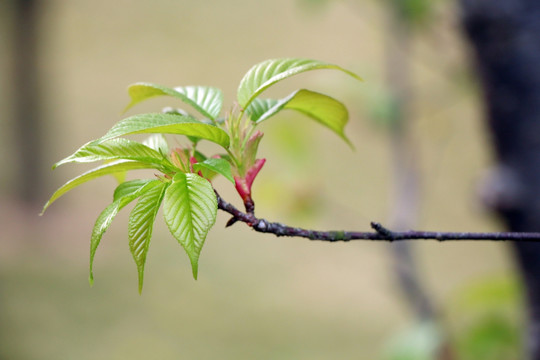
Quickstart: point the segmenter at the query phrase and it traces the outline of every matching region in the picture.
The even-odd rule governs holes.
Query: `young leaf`
[[[170,183],[164,183],[160,182],[140,196],[139,200],[133,209],[130,215],[128,228],[129,242],[129,246],[133,257],[137,266],[139,283],[139,292],[142,291],[145,264],[152,234],[154,222],[162,201],[165,190]]]
[[[209,182],[196,174],[188,173],[177,173],[172,182],[165,192],[163,208],[165,220],[172,234],[182,246],[190,259],[192,267],[193,276],[196,280],[198,271],[198,259],[208,232],[215,222],[217,213],[217,198]]]
[[[125,111],[140,102],[153,97],[166,95],[175,97],[190,105],[198,111],[204,116],[215,121],[220,114],[223,102],[223,95],[220,89],[212,87],[200,86],[191,86],[170,88],[155,84],[147,83],[136,83],[129,87],[128,92],[131,100],[130,104],[126,107]]]
[[[150,182],[157,181],[154,179],[133,179],[135,180],[126,181],[118,185],[114,191],[113,198],[113,202],[125,196],[129,195],[133,193],[145,185]]]
[[[277,59],[267,60],[252,67],[245,75],[241,81],[237,93],[237,99],[240,106],[244,109],[261,93],[269,87],[278,82],[294,75],[311,70],[324,69],[332,69],[339,70],[361,81],[363,81],[359,76],[348,70],[333,64],[307,59],[283,58],[285,59]]]
[[[229,137],[225,131],[218,127],[213,125],[203,123],[193,118],[180,115],[153,113],[132,116],[122,120],[113,126],[106,135],[96,141],[96,143],[101,143],[107,140],[131,134],[148,133],[166,133],[193,136],[208,140],[218,144],[225,148],[229,147]]]
[[[73,154],[66,158],[56,163],[53,167],[53,169],[61,165],[72,162],[80,163],[123,159],[149,163],[159,165],[163,163],[163,156],[155,150],[143,144],[130,140],[122,138],[115,138],[100,143],[90,142],[84,145]]]
[[[279,100],[275,99],[267,99],[255,98],[246,109],[246,112],[252,121],[255,122],[259,119],[277,104],[278,104]]]
[[[111,174],[116,180],[118,184],[121,184],[126,181],[127,171],[123,170],[123,171],[116,172]],[[109,163],[109,161],[105,161],[104,163]]]
[[[42,210],[41,214],[43,214],[48,207],[56,200],[67,192],[80,185],[88,181],[98,177],[123,171],[138,169],[144,169],[155,168],[155,165],[133,161],[116,161],[116,162],[103,165],[88,171],[69,181],[55,191]]]
[[[168,154],[169,152],[169,146],[167,141],[163,135],[161,134],[153,134],[143,141],[143,144],[153,149],[161,154]]]
[[[254,122],[259,123],[269,118],[284,109],[290,109],[298,111],[304,114],[330,129],[333,131],[351,146],[352,145],[345,135],[344,128],[348,121],[348,112],[346,107],[340,102],[332,97],[305,89],[302,89],[294,92],[285,98],[275,101],[268,101],[267,106],[274,104],[263,113],[257,113],[258,117]],[[260,105],[257,110],[264,109]]]
[[[223,159],[217,158],[209,158],[201,162],[193,164],[193,169],[196,171],[202,171],[205,169],[222,175],[234,184],[234,180],[231,169],[231,166],[229,162]]]
[[[90,273],[89,278],[90,284],[93,284],[93,263],[96,251],[104,234],[109,227],[117,213],[124,207],[132,201],[154,187],[162,183],[158,180],[153,180],[148,182],[142,183],[138,187],[136,186],[131,187],[129,191],[123,190],[123,195],[115,200],[101,212],[96,221],[91,235],[90,252],[90,264],[89,269]]]

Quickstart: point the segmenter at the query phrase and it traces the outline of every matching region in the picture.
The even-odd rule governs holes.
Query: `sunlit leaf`
[[[124,171],[139,169],[145,169],[154,168],[155,166],[151,164],[132,161],[117,161],[113,163],[103,165],[88,171],[70,180],[57,190],[53,194],[45,205],[41,214],[43,214],[48,207],[61,196],[76,187],[88,181],[104,175],[112,174]]]
[[[288,96],[279,100],[265,99],[266,101],[258,99],[251,104],[257,104],[253,109],[254,112],[252,118],[257,124],[273,116],[284,109],[289,109],[298,111],[304,114],[330,129],[338,135],[351,146],[352,146],[344,132],[344,128],[348,121],[348,112],[346,107],[340,102],[332,97],[305,89],[301,89],[294,92]]]
[[[127,171],[121,171],[119,172],[113,173],[111,174],[116,180],[118,184],[120,184],[126,181],[127,173]]]
[[[294,95],[288,103],[284,105],[284,108],[298,111],[304,114],[330,129],[343,139],[351,146],[352,145],[346,136],[344,130],[349,118],[348,111],[345,105],[333,98],[326,95],[306,90],[300,90]],[[266,118],[262,117],[259,121],[262,121]]]
[[[131,212],[129,220],[128,232],[129,238],[129,246],[133,257],[137,266],[139,283],[139,292],[142,291],[144,275],[144,269],[153,229],[154,222],[162,201],[165,190],[170,183],[157,182],[156,185],[141,195],[137,203]]]
[[[101,212],[96,221],[91,235],[90,254],[90,273],[89,278],[90,284],[93,284],[93,263],[96,251],[104,234],[109,227],[115,217],[120,210],[132,201],[143,194],[161,183],[159,180],[153,180],[148,182],[140,183],[140,186],[136,186],[130,187],[130,192],[125,188],[123,189],[122,194]]]
[[[237,99],[240,106],[245,109],[257,96],[269,87],[278,82],[294,75],[311,70],[324,69],[332,69],[339,70],[359,80],[363,80],[359,76],[341,67],[336,65],[315,60],[305,59],[285,58],[283,59],[273,59],[264,61],[252,67],[245,75],[241,81],[237,93]]]
[[[143,144],[153,149],[161,154],[165,155],[169,153],[169,146],[167,141],[163,135],[164,134],[153,134],[143,141]]]
[[[132,134],[149,133],[166,133],[192,136],[202,138],[218,144],[226,148],[229,146],[229,137],[225,131],[218,127],[210,124],[203,123],[193,118],[180,115],[155,113],[149,113],[132,116],[122,120],[113,126],[105,136],[95,142],[100,143],[110,139]]]
[[[163,161],[163,156],[155,150],[145,145],[138,142],[122,138],[117,138],[98,143],[94,142],[87,143],[70,156],[56,163],[53,167],[53,169],[61,165],[72,162],[81,163],[100,161],[116,160],[121,159],[128,160],[132,160],[160,165]]]
[[[183,247],[191,261],[193,276],[196,280],[198,271],[198,260],[208,232],[215,222],[217,213],[217,199],[213,189],[207,180],[195,174],[189,173],[177,173],[173,179],[172,183],[165,192],[163,208],[165,220],[172,234]]]
[[[156,181],[155,179],[133,179],[135,180],[126,181],[118,185],[114,191],[113,198],[113,202],[123,197],[131,194],[148,183]]]
[[[223,159],[217,158],[209,158],[201,162],[193,164],[193,169],[196,171],[204,171],[205,169],[222,175],[234,184],[234,180],[231,169],[231,166],[229,162]]]
[[[220,114],[223,102],[223,95],[220,89],[212,87],[200,86],[185,86],[183,87],[175,87],[174,90],[185,97],[184,101],[191,105],[205,116],[213,120],[216,120]]]
[[[270,109],[274,108],[275,104],[276,106],[280,100],[274,99],[269,99],[255,98],[246,109],[246,112],[252,121],[257,122],[264,114],[268,113]],[[268,117],[270,116],[265,116]]]
[[[198,111],[204,116],[210,119],[214,120],[219,116],[223,102],[223,95],[220,89],[204,86],[190,86],[170,88],[155,84],[147,83],[137,83],[130,86],[128,90],[131,101],[125,110],[127,110],[136,104],[140,102],[153,97],[166,95],[178,98],[190,105]]]
[[[124,170],[113,173],[110,174],[110,175],[115,178],[118,184],[121,184],[126,181],[127,173],[128,172]],[[104,159],[103,164],[108,164],[119,161],[117,159],[113,159],[111,160],[105,160]],[[54,166],[53,169],[55,168]]]

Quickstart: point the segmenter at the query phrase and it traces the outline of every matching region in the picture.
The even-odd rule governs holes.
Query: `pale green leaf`
[[[257,124],[271,117],[284,109],[289,109],[298,111],[304,114],[330,129],[343,139],[351,146],[352,145],[344,133],[344,128],[348,121],[348,112],[346,107],[340,102],[332,97],[305,89],[301,89],[280,100],[266,99],[257,99],[252,103],[248,109],[253,112],[252,118]],[[253,104],[257,104],[252,108]]]
[[[113,198],[113,202],[123,197],[133,193],[138,189],[150,182],[157,181],[154,179],[133,179],[135,180],[125,181],[118,185],[114,191]]]
[[[277,104],[278,104],[279,100],[275,99],[269,99],[255,98],[246,109],[246,112],[252,121],[256,122],[265,114]]]
[[[226,148],[229,146],[229,137],[225,131],[218,127],[210,124],[203,123],[193,118],[180,115],[153,113],[132,116],[122,120],[113,126],[105,136],[95,142],[100,143],[110,139],[131,134],[150,133],[166,133],[192,136],[208,140],[218,144]]]
[[[103,165],[88,171],[69,181],[53,193],[53,194],[45,205],[41,214],[43,214],[48,207],[61,196],[76,187],[88,181],[96,178],[102,176],[130,170],[154,168],[155,166],[150,164],[132,161],[119,161],[112,163]]]
[[[110,225],[120,209],[122,201],[121,200],[117,200],[107,206],[100,214],[96,220],[92,231],[90,249],[89,274],[89,279],[90,285],[93,285],[94,280],[93,271],[93,264],[95,253],[103,235]]]
[[[126,181],[127,173],[126,171],[122,171],[120,172],[110,174],[116,179],[116,180],[118,184],[120,184]]]
[[[272,99],[265,99],[263,100],[266,105],[265,107],[261,107],[261,111],[262,109],[266,110],[262,113],[258,113],[256,120],[251,119],[256,122],[254,123],[259,123],[273,116],[285,108],[298,97],[301,97],[304,92],[313,94],[313,102],[318,100],[316,95],[322,95],[308,90],[302,89],[304,90],[298,90],[292,93],[286,97],[278,100]],[[257,100],[261,100],[263,99],[255,99]]]
[[[147,83],[137,83],[130,86],[128,90],[131,101],[125,110],[127,110],[136,104],[140,102],[153,97],[166,95],[178,98],[190,105],[207,118],[214,120],[219,116],[223,102],[223,95],[220,89],[212,87],[202,86],[190,86],[170,88],[155,84]]]
[[[184,96],[184,101],[192,106],[196,109],[203,115],[213,120],[216,120],[220,114],[223,102],[223,95],[220,89],[214,87],[200,86],[186,86],[182,87],[175,87],[174,90]]]
[[[165,190],[170,182],[165,183],[160,183],[147,191],[141,195],[137,203],[130,214],[128,230],[129,240],[129,246],[138,270],[139,292],[142,291],[144,275],[144,269],[153,229],[154,222],[162,201]]]
[[[94,142],[90,142],[84,145],[73,154],[66,158],[56,163],[53,167],[53,169],[61,165],[72,162],[81,163],[100,161],[106,161],[122,159],[127,160],[132,160],[159,165],[163,164],[163,156],[155,150],[145,145],[138,142],[122,138],[116,138],[98,143]]]
[[[208,232],[215,222],[217,213],[217,199],[213,189],[207,180],[195,174],[189,173],[177,173],[173,179],[172,183],[167,189],[165,193],[163,207],[165,220],[172,234],[182,246],[190,259],[193,275],[196,280],[198,269],[198,260]]]
[[[120,184],[126,181],[127,173],[128,172],[124,170],[122,171],[121,171],[109,174],[112,176],[116,179],[117,183]],[[112,159],[114,160],[105,160],[104,159],[103,164],[109,164],[118,161],[117,159]],[[55,168],[53,165],[53,169]]]
[[[324,69],[332,69],[339,70],[359,80],[363,80],[359,76],[348,70],[336,65],[315,60],[305,59],[285,58],[283,59],[273,59],[262,62],[252,67],[245,75],[241,81],[237,93],[237,99],[240,106],[245,109],[257,96],[269,87],[278,82],[294,75],[311,70]]]
[[[90,252],[90,268],[89,266],[90,273],[89,278],[90,284],[93,284],[93,263],[96,251],[104,234],[109,227],[115,217],[120,210],[132,201],[146,192],[162,183],[158,180],[153,180],[148,182],[140,183],[139,186],[132,186],[128,192],[124,187],[122,196],[116,199],[100,213],[96,221],[91,235]],[[119,187],[122,187],[122,183]]]
[[[223,175],[223,176],[234,184],[234,180],[231,169],[231,166],[229,162],[223,159],[217,158],[209,158],[203,161],[193,164],[193,169],[196,171],[204,171],[204,169]]]
[[[163,134],[153,134],[143,141],[143,144],[147,146],[164,155],[169,154],[169,146],[167,141]]]

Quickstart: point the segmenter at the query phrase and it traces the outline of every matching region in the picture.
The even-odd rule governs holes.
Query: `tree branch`
[[[444,241],[457,240],[524,241],[540,241],[540,233],[536,232],[445,232],[423,231],[393,231],[376,222],[371,222],[371,228],[374,230],[370,232],[344,231],[320,231],[293,227],[277,222],[271,222],[262,218],[258,218],[252,213],[246,213],[241,211],[231,204],[222,199],[220,195],[216,192],[218,207],[219,209],[228,213],[233,216],[227,223],[227,227],[239,221],[245,223],[255,231],[263,233],[271,233],[277,236],[300,237],[316,240],[335,242],[339,241],[362,240],[373,240],[386,241],[390,242],[404,240],[430,240]]]

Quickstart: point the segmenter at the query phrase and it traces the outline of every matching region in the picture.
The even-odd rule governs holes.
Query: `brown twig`
[[[376,222],[371,222],[371,227],[374,231],[320,231],[293,227],[277,222],[271,222],[262,218],[258,218],[252,213],[247,213],[243,212],[221,198],[219,194],[216,192],[219,209],[228,213],[233,217],[227,222],[227,226],[230,226],[237,222],[241,222],[245,223],[257,232],[266,233],[271,233],[277,236],[301,237],[313,240],[329,241],[331,242],[357,240],[371,240],[388,241],[390,242],[404,240],[435,240],[440,241],[463,240],[504,241],[540,241],[540,233],[534,232],[446,232],[424,231],[393,231]]]

